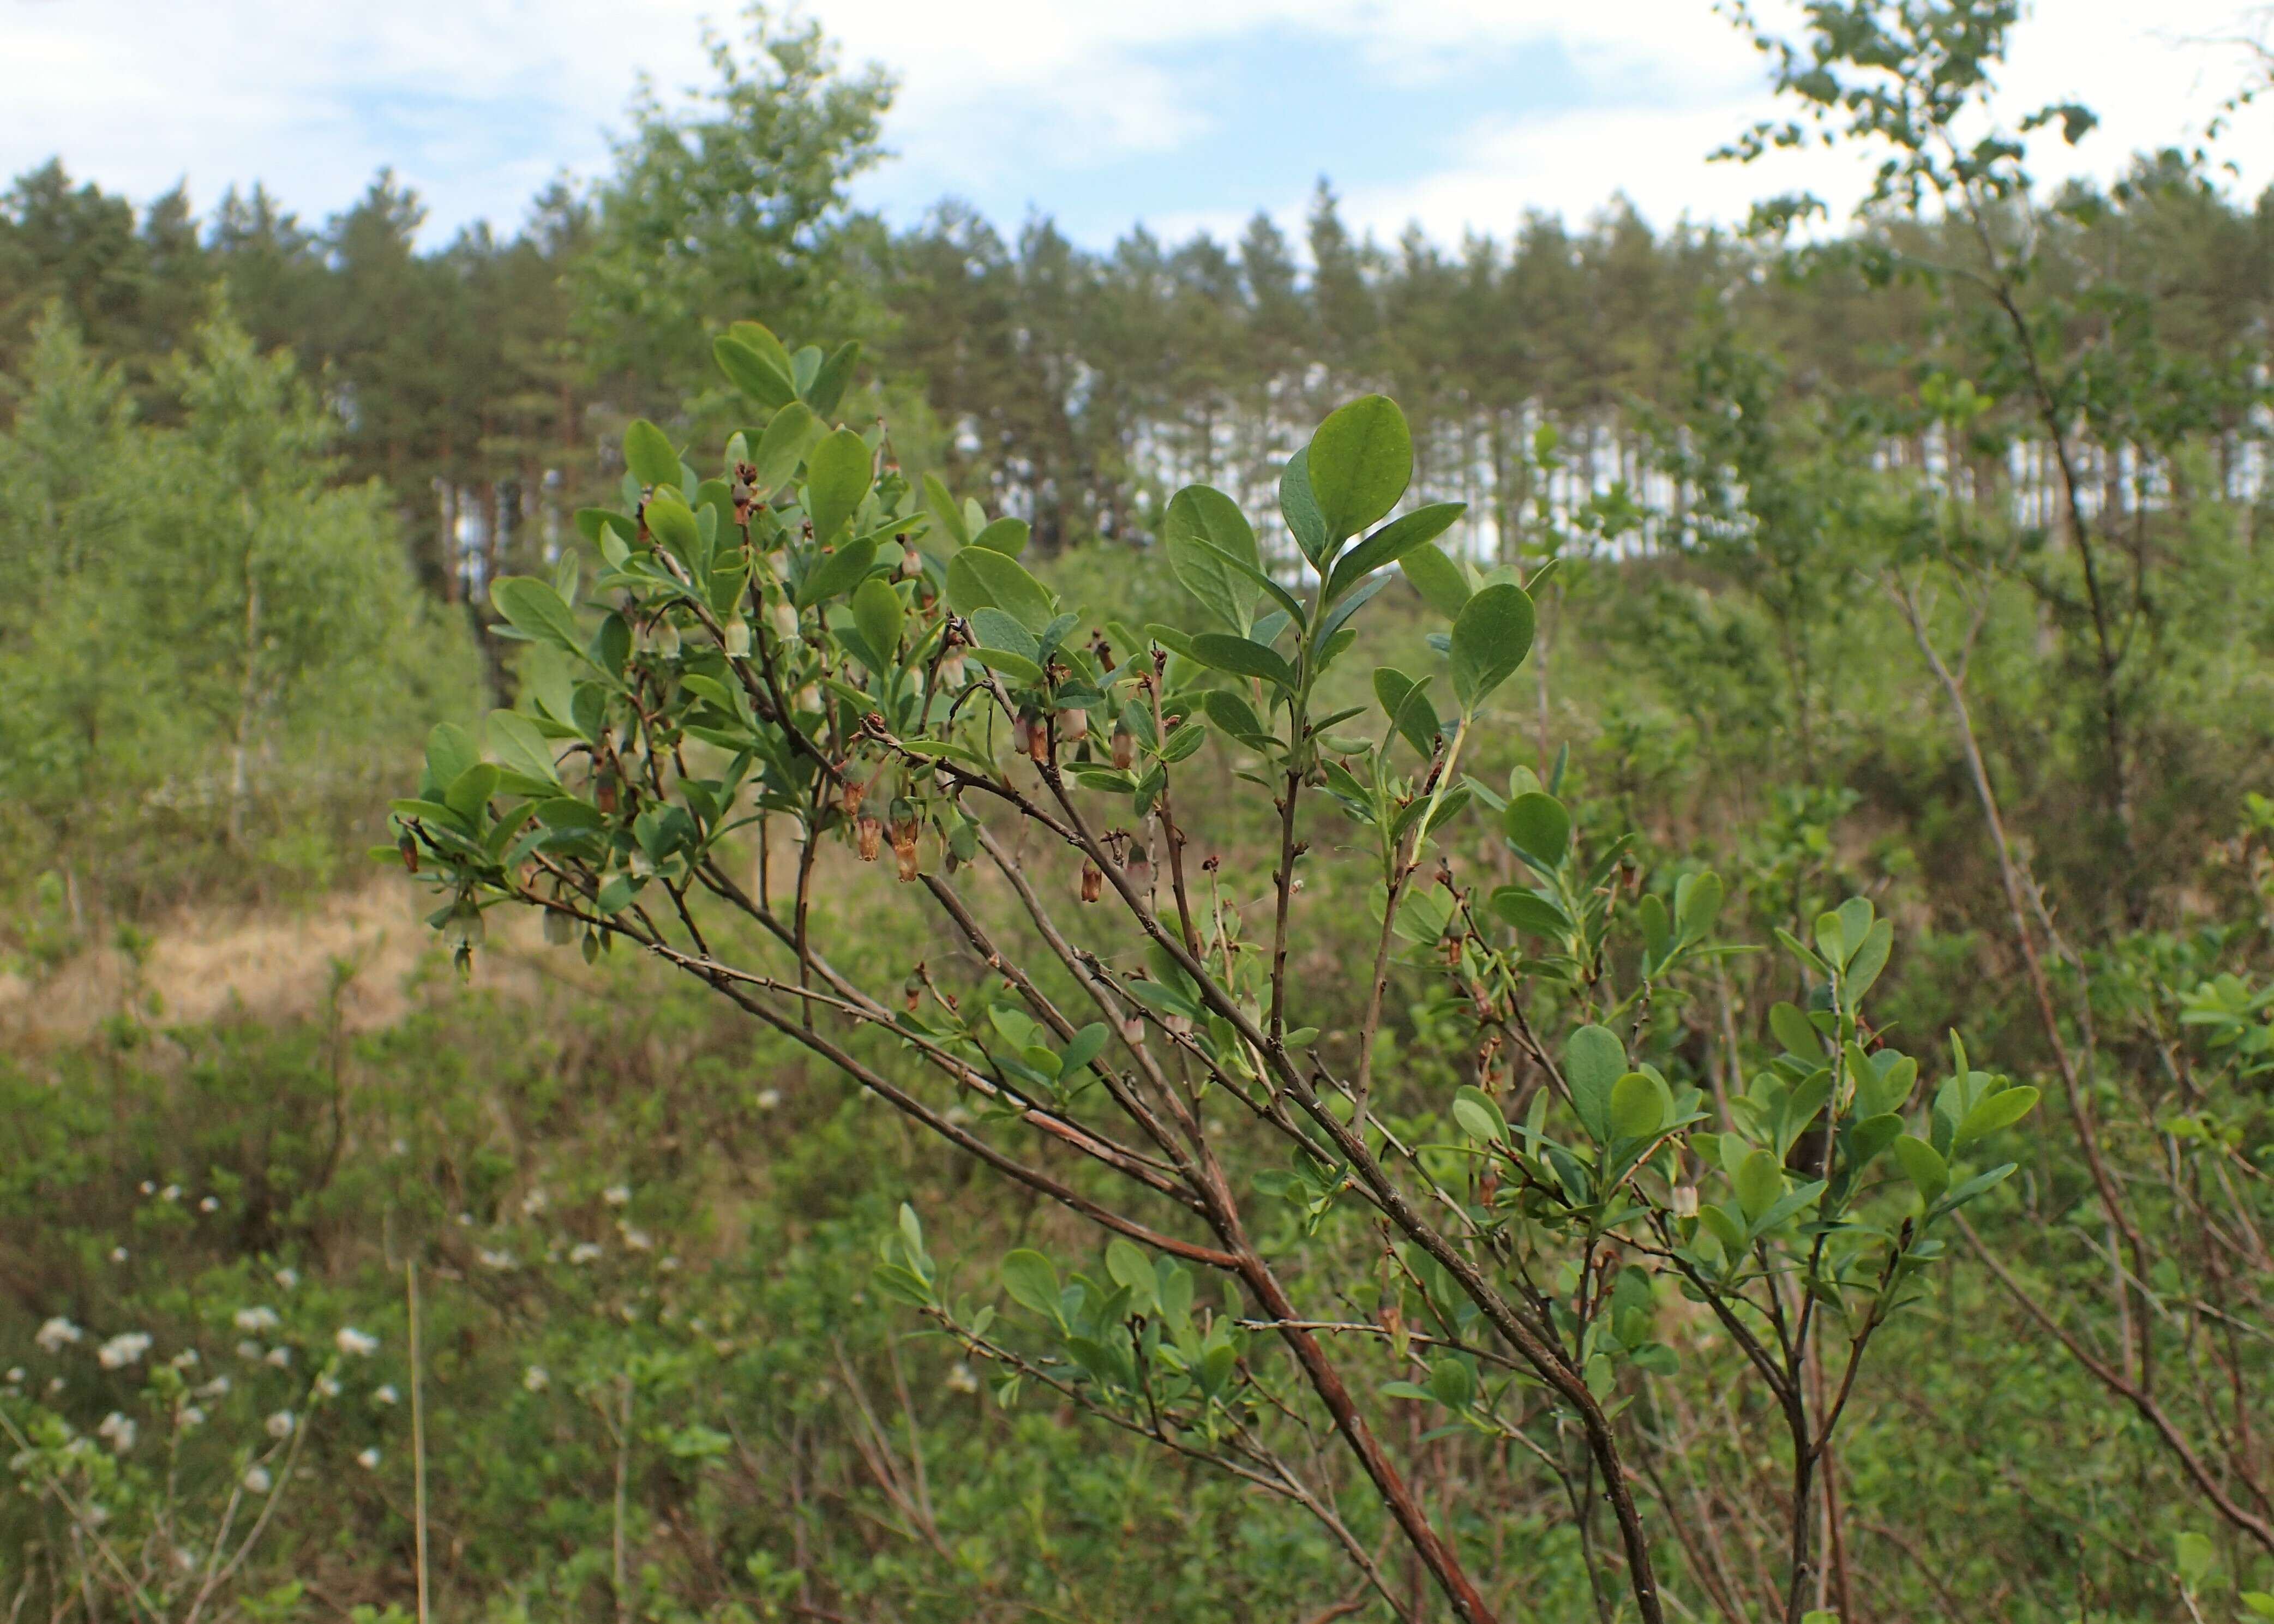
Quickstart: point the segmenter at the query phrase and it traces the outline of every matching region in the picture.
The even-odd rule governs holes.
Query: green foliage
[[[469,966],[493,907],[533,904],[584,934],[587,958],[625,938],[687,972],[932,1130],[1113,1233],[1102,1274],[1022,1245],[1003,1258],[998,1284],[1042,1341],[953,1293],[908,1207],[883,1242],[878,1284],[1000,1371],[1000,1402],[1034,1387],[1302,1506],[1357,1557],[1344,1514],[1271,1441],[1265,1417],[1338,1402],[1345,1384],[1286,1301],[1302,1280],[1264,1263],[1216,1165],[1224,1155],[1311,1239],[1381,1222],[1406,1282],[1375,1300],[1397,1325],[1436,1327],[1426,1386],[1395,1376],[1412,1345],[1397,1331],[1384,1395],[1434,1403],[1480,1440],[1524,1440],[1542,1413],[1578,1429],[1588,1471],[1621,1484],[1620,1385],[1680,1366],[1652,1325],[1654,1275],[1712,1309],[1786,1415],[1803,1504],[1840,1409],[1816,1415],[1803,1386],[1813,1335],[1845,1335],[1844,1395],[1876,1334],[1944,1252],[1937,1225],[2010,1176],[2011,1162],[1953,1180],[1951,1161],[2028,1114],[2038,1094],[1957,1061],[1927,1115],[1905,1122],[1916,1064],[1868,1041],[1863,1001],[1889,960],[1893,928],[1860,896],[1783,940],[1812,996],[1775,1023],[1788,1046],[1713,1124],[1703,1097],[1618,1036],[1729,950],[1711,943],[1724,892],[1712,873],[1689,873],[1622,921],[1615,903],[1633,836],[1585,853],[1559,799],[1513,781],[1506,799],[1457,771],[1487,704],[1532,650],[1532,599],[1512,580],[1478,579],[1439,635],[1458,713],[1449,736],[1426,707],[1427,681],[1378,667],[1382,741],[1325,733],[1363,708],[1327,709],[1325,681],[1406,538],[1362,537],[1363,575],[1333,573],[1344,540],[1387,515],[1410,478],[1410,436],[1394,404],[1373,396],[1329,417],[1282,477],[1281,510],[1320,575],[1306,602],[1264,568],[1230,499],[1194,488],[1176,498],[1169,566],[1206,616],[1131,628],[1065,602],[940,492],[918,490],[849,429],[818,440],[770,499],[730,451],[734,509],[681,505],[695,474],[645,423],[626,436],[640,505],[622,530],[604,526],[601,625],[588,635],[566,592],[535,580],[499,585],[516,627],[569,664],[526,721],[475,736],[437,726],[416,796],[395,804],[400,841],[442,898],[431,919]],[[1356,1063],[1338,1077],[1284,977],[1303,789],[1314,781],[1371,841],[1379,943]],[[1467,992],[1488,1058],[1514,1028],[1527,1044],[1448,1102],[1468,1146],[1424,1143],[1408,1175],[1381,1160],[1402,1132],[1374,1092],[1372,1039],[1400,938]],[[947,996],[918,965],[896,1009],[847,975],[813,934],[811,876],[840,851],[872,862],[888,834],[900,880],[938,906],[1002,981]],[[1283,827],[1270,951],[1191,903],[1177,805],[1212,723],[1252,755]],[[1204,1237],[1183,1237],[1021,1161],[1030,1134],[1074,1147],[1145,1195],[1180,1199]],[[1494,893],[1495,925],[1443,866],[1472,803],[1544,885]],[[985,853],[1058,959],[1032,971],[1005,953],[951,881]],[[1115,899],[1069,944],[1005,846],[1043,836],[1081,867],[1083,902]],[[794,836],[795,895],[741,890],[725,857],[737,831],[779,819]],[[983,1103],[979,1135],[855,1054],[864,1037],[891,1037],[911,1062]],[[1628,1544],[1628,1583],[1646,1618],[1660,1606],[1639,1515],[1623,1492],[1606,1496]],[[1432,1535],[1414,1548],[1458,1613],[1487,1616],[1457,1554]],[[1193,1265],[1208,1266],[1273,1312],[1195,1316]],[[1555,1079],[1510,1122],[1490,1085],[1513,1083],[1519,1057]],[[1532,998],[1574,1026],[1560,1072],[1524,1016]],[[1242,1127],[1274,1126],[1296,1150],[1292,1170],[1254,1166]],[[1071,975],[1103,1019],[1077,1028],[1036,977]],[[752,968],[726,968],[713,941],[738,915],[757,931]],[[722,348],[719,364],[764,412],[779,380]],[[1917,1196],[1906,1213],[1869,1169],[1892,1143]],[[1410,1526],[1421,1514],[1344,1425],[1359,1462]],[[1174,869],[1168,912],[1148,853],[1156,829]],[[1494,1337],[1514,1356],[1482,1373],[1465,1350]],[[1411,885],[1428,849],[1441,853],[1438,886]],[[516,741],[549,733],[566,771]],[[1599,1276],[1601,1249],[1650,1259]],[[1392,755],[1401,739],[1427,759],[1418,780]],[[1527,955],[1520,934],[1545,929],[1555,951]],[[1461,1214],[1441,1229],[1416,1202]],[[792,963],[767,970],[769,936]]]
[[[60,295],[77,322],[0,327],[24,383],[0,452],[0,530],[24,578],[0,664],[20,1001],[67,1006],[91,921],[204,871],[321,874],[382,776],[445,943],[497,992],[432,987],[393,1031],[166,1030],[154,989],[107,1005],[99,1034],[3,1073],[13,1150],[0,1190],[20,1235],[6,1545],[40,1567],[26,1606],[147,1613],[85,1538],[204,1539],[263,1451],[307,1447],[327,1492],[290,1497],[224,1588],[242,1617],[408,1612],[400,1264],[420,1259],[446,1617],[1397,1616],[1431,1580],[1457,1615],[2159,1617],[2270,1612],[2256,1417],[2270,1399],[2259,1254],[2274,1147],[2264,659],[2264,233],[2181,154],[2141,162],[2110,187],[2029,188],[2029,142],[2088,128],[2073,107],[2001,121],[1993,93],[2010,6],[1813,5],[1768,56],[1802,117],[1740,151],[1822,128],[1886,155],[1872,216],[1803,246],[1541,220],[1464,256],[1354,242],[1321,191],[1301,276],[1278,232],[1081,253],[1039,222],[1013,245],[954,208],[898,235],[845,208],[884,90],[838,74],[817,35],[764,24],[690,117],[648,103],[591,207],[556,192],[523,238],[413,252],[417,201],[389,179],[320,233],[233,194],[202,245],[178,196],[142,214],[49,169],[0,200],[0,289],[18,313]],[[464,655],[417,613],[399,534],[430,597],[473,603],[496,710],[476,723]],[[576,998],[529,1001],[517,979],[539,950],[508,901],[586,956]],[[238,1379],[185,1426],[175,1350]],[[340,410],[316,412],[261,348],[289,340]],[[287,1310],[239,1369],[235,1306]],[[215,323],[183,346],[222,283],[260,344]],[[1320,1369],[1328,1369],[1397,1477],[1365,1455]],[[1441,1542],[1398,1542],[1397,1482]],[[123,928],[116,956],[138,989],[152,940]],[[903,381],[858,378],[860,327]],[[584,467],[592,415],[629,430]]]
[[[330,486],[329,425],[296,380],[289,357],[262,357],[225,314],[201,328],[198,346],[162,374],[180,405],[178,427],[138,424],[117,372],[99,366],[60,314],[41,327],[10,432],[0,439],[0,553],[13,573],[43,585],[0,611],[0,768],[9,824],[7,878],[20,885],[26,868],[100,869],[124,900],[220,860],[261,859],[304,816],[336,817],[376,786],[405,740],[404,695],[449,695],[471,677],[458,648],[422,607],[376,492]]]
[[[843,273],[847,184],[879,155],[879,124],[891,88],[877,71],[843,74],[818,24],[779,25],[755,5],[742,13],[747,40],[712,35],[708,45],[716,82],[689,111],[675,110],[646,87],[631,107],[632,130],[617,148],[614,173],[599,192],[591,245],[575,267],[579,319],[591,362],[602,374],[690,384],[713,353],[710,325],[719,312],[767,312],[800,327],[849,325],[867,313]],[[769,410],[819,379],[825,418],[834,411],[849,364],[814,348],[794,356],[724,335],[719,358],[735,383]]]

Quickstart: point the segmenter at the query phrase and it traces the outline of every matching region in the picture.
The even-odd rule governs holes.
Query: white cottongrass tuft
[[[614,1207],[622,1207],[629,1204],[631,1195],[629,1185],[623,1184],[617,1184],[607,1187],[603,1192],[603,1199],[608,1205]]]
[[[34,1340],[41,1349],[51,1356],[60,1354],[64,1347],[79,1342],[84,1335],[82,1329],[66,1318],[57,1315],[48,1320],[34,1335]]]
[[[523,1380],[523,1387],[531,1393],[539,1393],[546,1390],[551,1383],[549,1374],[542,1366],[532,1365],[526,1368]]]
[[[237,1310],[233,1317],[236,1328],[249,1334],[257,1334],[276,1328],[281,1323],[280,1318],[274,1310],[264,1304]]]
[[[96,1428],[96,1435],[108,1440],[114,1452],[123,1455],[133,1448],[138,1431],[137,1423],[117,1411],[111,1411]]]
[[[380,1346],[380,1339],[352,1326],[343,1326],[335,1335],[335,1344],[342,1354],[357,1357],[368,1357],[375,1353]]]
[[[380,1465],[381,1459],[381,1452],[375,1447],[368,1447],[358,1453],[356,1458],[359,1465],[369,1470],[375,1470]]]
[[[266,1432],[270,1438],[280,1441],[290,1437],[296,1427],[296,1418],[290,1410],[282,1410],[267,1417],[264,1424]]]
[[[139,1363],[150,1348],[153,1337],[143,1332],[129,1332],[115,1335],[102,1344],[98,1350],[98,1359],[103,1368],[116,1370]]]
[[[371,1398],[373,1403],[385,1406],[392,1406],[400,1402],[400,1394],[392,1383],[382,1385],[373,1390]]]
[[[267,1494],[274,1485],[271,1476],[265,1468],[256,1465],[247,1470],[241,1480],[244,1488],[254,1494]]]

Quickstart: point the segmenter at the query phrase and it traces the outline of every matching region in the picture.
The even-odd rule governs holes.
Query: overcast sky
[[[1318,177],[1331,177],[1353,222],[1390,237],[1412,220],[1442,239],[1472,228],[1503,235],[1528,207],[1583,216],[1623,190],[1654,223],[1738,218],[1751,198],[1802,181],[1836,194],[1853,180],[1821,167],[1764,174],[1706,164],[1706,154],[1768,109],[1758,59],[1705,0],[811,0],[802,8],[842,41],[847,63],[881,62],[901,86],[886,137],[895,155],[860,184],[859,199],[906,223],[944,194],[963,197],[1006,228],[1039,210],[1082,242],[1106,244],[1138,220],[1174,237],[1201,226],[1228,234],[1259,207],[1293,224]],[[734,0],[0,0],[0,169],[11,175],[59,154],[73,173],[145,200],[184,177],[202,210],[230,184],[260,180],[311,222],[349,203],[388,164],[429,204],[429,243],[480,218],[510,230],[536,188],[558,173],[598,174],[641,71],[667,93],[703,79],[702,22],[735,23]],[[2037,0],[2010,52],[2011,105],[2074,97],[2101,110],[2105,124],[2075,155],[2048,154],[2040,171],[2111,172],[2134,150],[2190,139],[2246,75],[2248,58],[2233,42],[2265,0]],[[2274,116],[2257,108],[2222,147],[2252,193],[2274,179]]]

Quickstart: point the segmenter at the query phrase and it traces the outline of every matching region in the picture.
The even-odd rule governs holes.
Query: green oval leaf
[[[1412,481],[1412,453],[1410,430],[1401,411],[1386,395],[1366,395],[1332,412],[1312,437],[1306,461],[1309,487],[1322,522],[1327,551],[1376,523],[1391,510]]]
[[[953,601],[959,573],[977,584],[983,602],[973,607],[993,605],[1008,613],[1036,638],[1042,637],[1058,615],[1055,602],[1044,588],[1017,561],[1006,554],[975,544],[957,553],[950,563],[949,582]]]
[[[723,373],[737,389],[770,410],[782,408],[795,399],[796,391],[790,377],[749,343],[730,334],[713,340],[713,359]]]
[[[1820,1060],[1824,1053],[1823,1039],[1814,1026],[1796,1005],[1781,1002],[1772,1006],[1769,1014],[1769,1023],[1773,1034],[1788,1052],[1811,1061]]]
[[[1108,1242],[1106,1252],[1107,1274],[1116,1285],[1129,1291],[1132,1311],[1153,1316],[1160,1311],[1157,1274],[1148,1256],[1127,1238],[1117,1236]]]
[[[1576,1110],[1591,1134],[1599,1140],[1608,1138],[1608,1114],[1611,1092],[1627,1069],[1624,1048],[1615,1034],[1600,1025],[1588,1025],[1575,1030],[1566,1043],[1565,1072]]]
[[[1608,1119],[1612,1139],[1644,1139],[1656,1134],[1666,1122],[1671,1102],[1664,1085],[1644,1072],[1628,1072],[1620,1077],[1612,1088],[1608,1107]]]
[[[1502,583],[1487,587],[1471,597],[1453,622],[1449,656],[1452,682],[1457,698],[1465,710],[1472,710],[1517,669],[1528,653],[1534,635],[1534,611],[1530,598],[1513,583]]]
[[[1947,1163],[1931,1144],[1907,1133],[1895,1140],[1894,1147],[1897,1160],[1916,1189],[1924,1204],[1931,1206],[1949,1185]]]
[[[959,548],[969,545],[972,537],[960,508],[945,485],[936,475],[928,472],[923,477],[922,483],[927,505],[945,534]]]
[[[988,605],[972,611],[968,618],[974,636],[982,645],[1018,654],[1029,662],[1038,662],[1040,654],[1040,642],[1017,620],[998,608]]]
[[[1495,914],[1519,930],[1559,940],[1569,936],[1573,929],[1572,922],[1559,906],[1534,892],[1513,886],[1503,886],[1493,891],[1489,904]]]
[[[643,513],[651,536],[683,560],[691,560],[697,549],[699,534],[696,515],[677,498],[674,488],[663,485],[646,505]]]
[[[1512,846],[1536,866],[1552,869],[1561,866],[1570,848],[1571,829],[1569,813],[1558,800],[1542,792],[1533,791],[1518,795],[1510,801],[1503,815],[1503,829]]]
[[[1030,538],[1031,528],[1025,520],[1006,517],[998,519],[987,524],[970,538],[968,545],[1010,556],[1016,556],[1024,551]]]
[[[1019,684],[1032,686],[1040,684],[1043,675],[1042,669],[1034,660],[1020,654],[980,645],[970,650],[971,658]]]
[[[1399,568],[1427,605],[1449,620],[1458,615],[1472,594],[1460,566],[1433,545],[1414,547],[1399,560]]]
[[[821,438],[825,425],[803,402],[793,400],[774,414],[759,438],[751,459],[757,472],[756,484],[760,490],[772,492],[788,484],[811,447]]]
[[[1465,1086],[1457,1091],[1451,1111],[1461,1128],[1472,1139],[1487,1143],[1505,1142],[1507,1136],[1507,1125],[1504,1115],[1495,1101],[1475,1087]]]
[[[545,642],[581,657],[584,651],[581,630],[571,610],[551,583],[533,577],[503,576],[490,583],[490,601],[509,624],[536,640]]]
[[[871,576],[863,580],[854,594],[851,606],[855,625],[870,649],[888,664],[896,658],[905,613],[900,596],[893,587],[883,579]]]
[[[843,343],[832,352],[801,391],[813,410],[825,417],[835,413],[849,384],[862,350],[861,341],[854,340]]]
[[[460,773],[446,788],[443,798],[446,804],[463,817],[473,820],[498,788],[501,774],[497,765],[480,761]]]
[[[1766,1150],[1753,1149],[1739,1165],[1733,1179],[1740,1205],[1749,1221],[1756,1224],[1778,1204],[1787,1191],[1784,1171],[1779,1161]]]
[[[1307,467],[1308,449],[1297,452],[1284,467],[1279,485],[1279,501],[1282,514],[1299,547],[1314,566],[1321,564],[1329,550],[1325,524],[1312,490]]]
[[[1402,559],[1446,530],[1467,510],[1465,503],[1434,503],[1399,516],[1366,538],[1335,563],[1329,580],[1325,599],[1333,602],[1371,573]]]
[[[1235,558],[1257,569],[1261,564],[1253,529],[1231,497],[1206,485],[1189,485],[1175,493],[1165,510],[1160,535],[1173,573],[1191,595],[1233,631],[1244,635],[1250,628],[1261,585],[1227,562]]]
[[[1960,1123],[1954,1139],[1954,1146],[1962,1146],[1986,1137],[2016,1123],[2029,1113],[2039,1098],[2039,1089],[2029,1086],[2016,1086],[1986,1096],[1977,1102]]]
[[[1223,731],[1244,741],[1269,737],[1263,724],[1244,697],[1228,689],[1210,688],[1201,694],[1201,704],[1207,714]]]
[[[1475,1390],[1474,1376],[1465,1361],[1457,1356],[1449,1355],[1431,1362],[1428,1385],[1431,1394],[1446,1408],[1456,1410],[1465,1410],[1473,1400]]]
[[[872,454],[862,436],[849,429],[840,429],[823,438],[809,455],[805,507],[817,542],[828,543],[849,521],[870,489],[873,473]]]
[[[489,715],[487,731],[489,741],[501,766],[511,771],[557,785],[559,778],[552,751],[535,722],[523,714],[499,709]]]
[[[874,564],[878,545],[871,538],[862,538],[823,556],[813,565],[797,595],[800,606],[809,606],[850,591],[867,574]]]
[[[678,485],[681,475],[679,454],[663,431],[647,419],[635,419],[624,431],[623,447],[627,466],[634,477],[644,486]]]
[[[1292,694],[1298,685],[1294,668],[1274,650],[1247,638],[1222,633],[1203,633],[1192,639],[1192,657],[1212,668],[1234,674],[1267,680]]]
[[[1062,1325],[1059,1282],[1054,1266],[1045,1255],[1029,1249],[1017,1249],[1007,1254],[1001,1264],[1001,1277],[1005,1289],[1013,1301],[1035,1312]]]
[[[1858,1169],[1866,1167],[1901,1136],[1902,1119],[1892,1111],[1865,1117],[1856,1122],[1849,1132],[1849,1150],[1851,1166]]]

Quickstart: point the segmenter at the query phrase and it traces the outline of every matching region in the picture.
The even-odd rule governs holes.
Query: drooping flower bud
[[[867,785],[857,778],[847,777],[843,780],[839,792],[839,808],[847,817],[859,815],[865,795]]]
[[[858,855],[862,862],[873,862],[879,854],[884,833],[884,825],[874,815],[864,813],[858,817],[855,826]]]
[[[1095,864],[1086,859],[1082,865],[1080,884],[1081,899],[1084,904],[1096,903],[1102,894],[1103,873]]]
[[[480,908],[470,897],[461,899],[443,925],[442,933],[445,944],[459,953],[464,953],[481,944],[486,937],[486,926]]]
[[[1012,726],[1012,741],[1013,750],[1020,755],[1033,755],[1035,717],[1031,709],[1022,710],[1014,717]]]
[[[1058,736],[1061,741],[1069,745],[1077,744],[1086,738],[1089,730],[1089,718],[1087,710],[1077,708],[1058,712]]]
[[[1148,852],[1141,841],[1132,840],[1125,863],[1125,874],[1132,889],[1147,891],[1152,886],[1154,871]]]
[[[899,575],[903,579],[914,579],[922,574],[922,561],[920,554],[914,547],[908,547],[903,553],[899,567]]]
[[[1145,1025],[1141,1016],[1133,1011],[1124,1015],[1120,1023],[1122,1034],[1126,1041],[1133,1046],[1141,1046],[1145,1041]]]
[[[681,637],[677,625],[668,617],[659,619],[655,625],[655,636],[657,651],[664,659],[678,659],[681,651]]]
[[[824,707],[818,684],[809,682],[797,690],[793,700],[793,707],[798,713],[812,714],[820,712]]]
[[[920,1007],[922,991],[922,982],[919,975],[912,973],[904,981],[902,991],[904,1008],[906,1011],[912,1014],[917,1012]]]
[[[614,814],[618,806],[618,789],[617,776],[612,767],[604,764],[595,779],[595,802],[599,810],[605,814]]]
[[[914,805],[904,797],[896,797],[888,809],[890,836],[899,865],[899,878],[903,883],[914,882],[919,876],[918,844],[922,823]]]
[[[1133,765],[1136,743],[1135,736],[1125,723],[1117,722],[1111,735],[1111,758],[1113,766],[1118,771],[1129,771]]]
[[[1696,1186],[1690,1184],[1673,1186],[1671,1192],[1671,1206],[1674,1214],[1678,1218],[1694,1218],[1698,1215],[1699,1205],[1699,1193]]]
[[[769,627],[778,637],[787,640],[796,637],[799,630],[799,617],[794,605],[785,597],[774,599],[768,606]]]
[[[745,619],[737,613],[725,622],[722,628],[722,640],[725,653],[731,658],[746,658],[750,654],[752,643],[750,628]]]
[[[960,647],[950,650],[938,663],[937,680],[938,690],[942,692],[952,692],[960,689],[966,679],[966,663],[964,652]]]
[[[547,944],[555,946],[567,944],[574,939],[576,921],[572,915],[564,911],[548,908],[543,914],[543,936]]]
[[[1180,1013],[1171,1013],[1163,1018],[1163,1027],[1173,1036],[1181,1038],[1189,1036],[1193,1029],[1190,1017]]]
[[[410,832],[404,831],[398,841],[398,849],[406,870],[412,875],[418,874],[420,868],[420,861],[416,840]]]
[[[1038,711],[1031,709],[1024,714],[1028,730],[1028,754],[1036,763],[1046,763],[1050,758],[1051,745],[1049,725]]]

